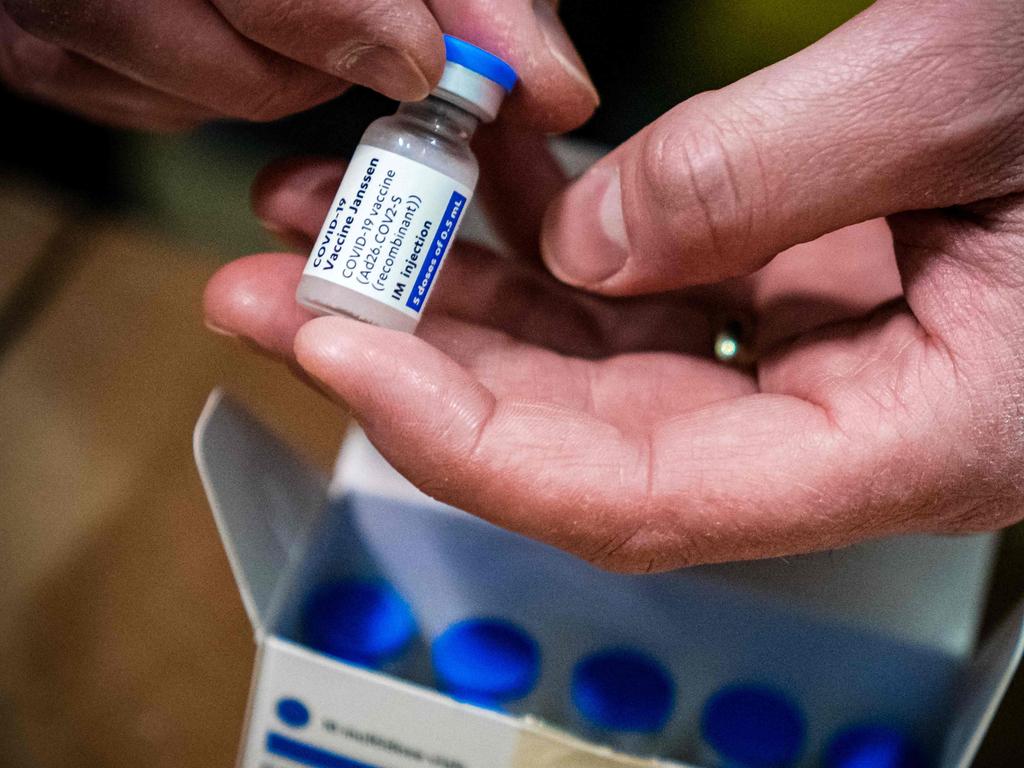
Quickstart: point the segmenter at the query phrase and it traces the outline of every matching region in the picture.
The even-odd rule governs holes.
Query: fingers
[[[339,0],[311,3],[294,0],[213,0],[215,4],[233,26],[248,38],[289,58],[341,79],[367,86],[395,100],[418,100],[424,98],[439,79],[444,65],[444,50],[438,25],[421,0]]]
[[[546,137],[529,130],[497,124],[483,129],[476,145],[481,165],[481,179],[474,205],[481,205],[488,213],[496,231],[514,252],[535,260],[541,221],[548,202],[564,184],[565,177],[560,166],[549,150]],[[319,231],[344,172],[345,163],[330,158],[292,157],[275,161],[260,172],[252,187],[253,208],[264,226],[291,245],[308,248]],[[514,166],[508,162],[511,156],[516,159]]]
[[[419,333],[436,345],[451,352],[452,347],[428,320],[444,315],[478,327],[482,330],[493,329],[525,343],[581,358],[594,358],[616,353],[653,350],[672,351],[707,357],[712,347],[712,330],[703,309],[679,301],[640,300],[627,304],[607,305],[585,296],[580,304],[571,292],[534,267],[498,258],[486,251],[463,246],[450,253]],[[209,282],[204,296],[205,323],[218,333],[242,338],[280,359],[289,360],[292,355],[292,341],[298,328],[313,315],[295,305],[295,293],[306,259],[297,254],[261,254],[240,259],[220,269]]]
[[[707,404],[755,392],[757,382],[739,370],[724,367],[705,357],[630,350],[607,350],[607,355],[596,362],[574,355],[560,354],[558,347],[543,347],[498,327],[458,320],[444,314],[435,314],[425,318],[416,334],[461,365],[497,397],[537,400],[547,404],[586,412],[626,432],[632,432]],[[623,401],[618,395],[626,389],[631,396]],[[666,380],[676,382],[675,386],[665,387]]]
[[[293,340],[299,328],[314,316],[295,302],[295,292],[305,264],[305,257],[292,254],[260,254],[239,259],[221,268],[207,284],[203,299],[205,321],[208,327],[218,333],[242,339],[273,357],[285,361],[293,359]]]
[[[422,99],[439,80],[445,61],[441,29],[480,45],[511,61],[521,78],[505,111],[508,118],[544,131],[564,131],[582,124],[598,104],[597,94],[550,1],[438,0],[425,5],[421,0],[347,0],[325,3],[276,3],[266,0],[183,0],[151,7],[117,0],[98,13],[88,0],[73,0],[57,4],[40,0],[4,0],[4,5],[20,28],[40,39],[79,54],[129,78],[227,116],[267,121],[301,110],[339,94],[350,81],[366,85],[398,100]]]
[[[481,383],[465,365],[455,361],[419,339],[338,318],[322,318],[303,326],[295,340],[296,359],[313,378],[351,407],[373,441],[394,466],[430,495],[615,570],[650,571],[710,561],[781,554],[832,545],[882,531],[887,524],[869,499],[851,491],[847,476],[871,458],[867,445],[853,444],[836,431],[821,408],[794,397],[751,394],[715,379],[710,386],[691,371],[676,371],[670,379],[637,359],[637,366],[603,393],[610,401],[593,407],[571,402],[564,392],[575,387],[572,373],[543,359],[529,364],[533,395]],[[658,381],[666,400],[674,396],[691,407],[653,427],[645,421],[611,423],[602,413],[637,394],[631,381]],[[562,387],[556,398],[537,391],[544,384]],[[481,368],[498,375],[493,361],[481,360]],[[715,394],[703,401],[699,392],[710,390]],[[483,346],[483,355],[494,355],[493,346]]]
[[[253,209],[264,228],[278,236],[289,245],[301,251],[308,252],[322,225],[345,170],[346,163],[336,159],[313,157],[291,157],[275,161],[261,170],[250,189]]]
[[[558,277],[574,285],[615,295],[664,290],[749,273],[786,248],[853,223],[900,211],[960,204],[1009,192],[1024,173],[1019,141],[1013,141],[1024,121],[1024,50],[1016,42],[1024,31],[1024,18],[1004,0],[959,5],[881,2],[805,51],[719,91],[692,98],[653,123],[599,163],[554,203],[545,226],[543,249],[547,264]]]
[[[941,355],[921,337],[917,323],[905,308],[894,307],[862,322],[822,330],[793,353],[769,364],[756,394],[729,370],[691,367],[681,357],[629,356],[595,364],[517,348],[501,338],[458,338],[475,331],[443,326],[457,360],[417,338],[338,318],[320,318],[301,327],[294,344],[298,362],[321,386],[349,406],[388,461],[428,494],[506,527],[565,549],[609,569],[639,573],[709,562],[784,555],[839,546],[895,532],[967,530],[1005,523],[1019,515],[1020,487],[970,456],[978,444],[957,398],[963,395]]]
[[[268,121],[309,107],[343,92],[346,82],[280,55],[250,41],[228,25],[223,16],[205,0],[179,0],[173,3],[145,4],[116,0],[100,14],[90,0],[68,0],[59,4],[37,0],[3,0],[7,12],[21,29],[40,39],[76,53],[144,85],[201,105],[221,115]]]
[[[215,116],[211,110],[145,86],[55,45],[37,39],[21,30],[0,9],[0,78],[16,90],[32,98],[71,110],[97,121],[128,128],[172,131],[187,129]]]
[[[554,0],[430,0],[429,4],[443,31],[478,45],[508,61],[517,72],[520,80],[502,110],[502,120],[529,126],[542,132],[559,133],[579,126],[593,113],[599,102],[599,97],[582,62],[558,17]]]
[[[550,202],[565,185],[566,176],[550,149],[547,136],[531,129],[526,129],[500,121],[481,128],[473,144],[481,167],[477,198],[497,233],[513,252],[534,260],[539,258],[539,236],[544,214]]]
[[[649,351],[671,351],[707,358],[711,353],[714,335],[708,313],[702,305],[689,302],[679,296],[648,298],[612,302],[584,295],[559,283],[537,265],[519,260],[505,259],[485,249],[462,245],[450,254],[427,310],[427,317],[442,316],[451,317],[481,327],[495,329],[517,340],[578,358],[600,358],[624,352]],[[447,352],[452,346],[432,332],[433,324],[424,322],[416,333]]]

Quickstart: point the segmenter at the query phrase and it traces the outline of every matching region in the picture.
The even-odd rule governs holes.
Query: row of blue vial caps
[[[653,740],[667,725],[675,709],[676,685],[664,665],[638,649],[616,646],[594,652],[580,659],[572,670],[570,692],[574,720],[590,735],[631,751],[642,751],[646,736]],[[378,580],[351,579],[324,584],[312,593],[303,610],[303,642],[324,654],[372,669],[392,668],[420,637],[409,605],[388,583]],[[433,641],[430,652],[437,687],[455,699],[503,711],[532,692],[540,676],[541,654],[537,641],[520,627],[504,619],[477,617],[454,623]],[[704,703],[700,721],[701,759],[730,768],[787,768],[800,760],[804,747],[807,721],[796,701],[771,685],[738,681],[718,690]],[[902,731],[880,724],[857,724],[841,730],[827,743],[820,764],[826,768],[921,768],[924,763],[919,751]]]

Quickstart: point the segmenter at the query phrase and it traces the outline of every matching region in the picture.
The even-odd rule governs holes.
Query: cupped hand
[[[301,110],[338,95],[352,83],[368,86],[396,100],[423,99],[440,77],[445,62],[441,30],[476,43],[507,59],[518,71],[521,82],[506,106],[507,117],[543,131],[563,131],[582,123],[597,105],[597,94],[556,13],[554,0],[312,0],[178,0],[148,4],[119,0],[1,0],[0,5],[0,79],[10,87],[101,122],[136,128],[179,130],[219,116],[268,121]]]
[[[293,301],[305,256],[285,253],[250,256],[225,267],[211,280],[206,296],[207,321],[217,329],[238,336],[297,367],[350,408],[388,460],[426,492],[507,527],[567,549],[608,569],[645,571],[701,562],[789,553],[836,545],[897,530],[936,530],[969,527],[974,519],[931,516],[936,486],[908,463],[910,444],[897,437],[902,424],[886,425],[881,405],[865,398],[860,415],[869,440],[835,421],[827,402],[841,368],[853,372],[858,382],[883,386],[884,351],[900,344],[900,288],[887,226],[873,220],[790,250],[752,278],[704,288],[626,299],[602,299],[565,287],[529,258],[506,258],[467,244],[452,251],[416,337],[337,318],[312,318]],[[315,237],[343,169],[338,162],[285,163],[268,171],[256,185],[257,213],[301,246]],[[763,360],[757,371],[738,370],[712,360],[713,338],[723,322],[731,317],[758,318],[752,345]],[[531,195],[543,201],[557,190],[557,179],[530,178]],[[501,219],[511,232],[526,226],[520,216]]]

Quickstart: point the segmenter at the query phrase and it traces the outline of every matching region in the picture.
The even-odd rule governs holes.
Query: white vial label
[[[473,190],[442,173],[396,153],[366,145],[361,145],[356,149],[303,274],[325,279],[365,295],[414,317],[420,315],[447,250],[455,236]]]

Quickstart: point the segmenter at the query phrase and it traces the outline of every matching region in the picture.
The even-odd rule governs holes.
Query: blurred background
[[[349,154],[368,121],[395,108],[387,100],[360,89],[312,111],[270,124],[219,123],[183,136],[156,136],[106,129],[0,91],[6,139],[0,146],[0,530],[0,752],[10,765],[31,768],[139,765],[182,768],[233,765],[254,655],[251,634],[195,471],[190,448],[191,429],[209,389],[223,383],[323,467],[328,468],[345,425],[341,412],[293,380],[283,368],[203,329],[200,308],[202,285],[219,265],[251,251],[275,247],[248,210],[248,186],[257,170],[272,158],[292,153]],[[562,0],[563,16],[602,96],[602,107],[577,136],[608,145],[617,144],[688,95],[723,85],[802,48],[869,4],[863,0],[701,0],[647,0],[642,13],[623,13],[619,4]],[[977,766],[1020,766],[1024,681],[1019,674],[984,746]],[[992,626],[1024,590],[1024,535],[1020,526],[1005,533],[985,625]],[[629,56],[609,53],[628,40]]]

